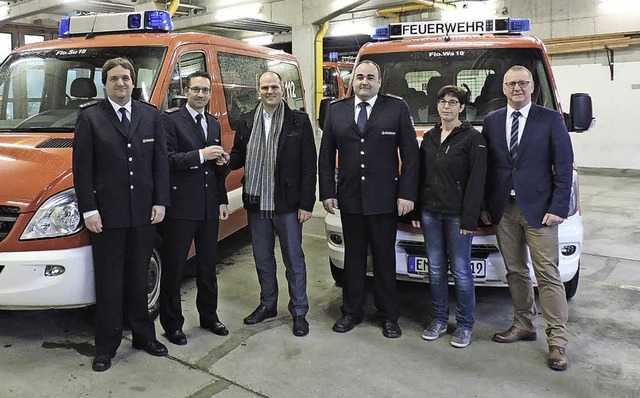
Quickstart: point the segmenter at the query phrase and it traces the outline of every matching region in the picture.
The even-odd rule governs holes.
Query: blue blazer
[[[519,145],[516,160],[512,161],[507,144],[505,127],[507,114],[507,108],[502,108],[486,116],[484,120],[483,134],[487,143],[488,155],[488,166],[485,193],[485,208],[490,214],[493,223],[498,224],[502,217],[511,189],[515,190],[519,207],[530,226],[537,228],[545,227],[541,221],[547,212],[564,218],[568,216],[572,182],[573,156],[571,141],[561,114],[557,111],[532,104]]]

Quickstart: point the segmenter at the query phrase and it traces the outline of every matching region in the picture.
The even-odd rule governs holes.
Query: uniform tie
[[[359,105],[360,109],[357,120],[357,124],[358,128],[362,134],[364,132],[367,120],[367,107],[368,103],[366,102],[361,102]]]
[[[202,120],[203,116],[202,114],[197,114],[196,117],[196,121],[205,140],[206,142],[207,136],[206,132],[202,124]]]
[[[128,136],[130,132],[130,121],[127,116],[126,112],[126,108],[122,107],[119,110],[122,116],[122,121],[121,119],[122,126],[124,133]]]
[[[517,154],[518,147],[519,118],[521,114],[518,110],[512,113],[513,120],[511,125],[510,148],[510,152],[512,159],[515,159]]]

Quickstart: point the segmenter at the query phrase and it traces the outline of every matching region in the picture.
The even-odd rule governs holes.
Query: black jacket
[[[315,199],[317,165],[316,161],[317,157],[313,131],[308,115],[302,111],[292,110],[285,103],[284,117],[282,129],[279,139],[277,151],[275,173],[275,213],[281,214],[295,212],[301,209],[308,211],[313,211]],[[234,170],[244,167],[247,153],[247,148],[253,125],[255,107],[251,112],[242,115],[238,123],[235,135],[233,148],[230,154],[230,169]],[[250,211],[259,211],[259,204],[250,204],[245,201],[245,195],[243,195],[244,208]]]
[[[211,114],[206,113],[208,129],[206,142],[199,126],[195,123],[187,107],[167,109],[162,118],[167,140],[167,145],[170,175],[171,205],[167,209],[166,217],[201,221],[219,218],[219,204],[229,204],[224,180],[228,172],[228,166],[217,166],[215,161],[200,162],[199,150],[211,145],[221,146],[221,131],[219,122]]]
[[[363,133],[359,131],[354,118],[355,104],[355,97],[334,101],[330,106],[325,120],[319,156],[319,188],[321,200],[337,198],[340,211],[347,213],[369,215],[397,212],[397,198],[415,201],[417,196],[418,158],[418,148],[415,131],[412,125],[408,106],[402,99],[383,94],[379,94]],[[338,183],[335,178],[336,152],[338,165]],[[402,161],[399,166],[398,150]]]
[[[462,125],[454,129],[441,144],[441,127],[440,123],[424,134],[420,150],[419,210],[426,210],[432,212],[461,216],[461,228],[473,231],[477,229],[477,222],[482,205],[486,172],[486,159],[487,153],[484,137],[466,120]]]
[[[160,113],[154,105],[134,100],[132,104],[132,119],[128,136],[122,129],[122,124],[108,99],[100,99],[83,104],[78,112],[73,147],[73,163],[74,183],[80,212],[84,213],[93,210],[98,210],[105,228],[127,228],[149,224],[153,205],[170,205],[169,178],[165,136],[160,119]]]

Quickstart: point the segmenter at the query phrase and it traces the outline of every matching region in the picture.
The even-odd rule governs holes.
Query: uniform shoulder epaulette
[[[168,114],[173,113],[179,111],[180,107],[171,107],[173,108],[169,108],[164,111],[164,112]]]
[[[382,94],[380,95],[384,96],[398,100],[404,100],[404,98],[393,94],[388,94],[388,93],[386,94]]]
[[[157,106],[154,104],[141,99],[138,101],[140,102],[147,105],[151,106],[157,109]]]
[[[94,99],[79,105],[80,110],[94,105],[99,103],[101,101],[97,99]]]
[[[330,104],[332,104],[340,102],[345,100],[349,98],[350,97],[344,97],[342,98],[338,98],[331,101]]]

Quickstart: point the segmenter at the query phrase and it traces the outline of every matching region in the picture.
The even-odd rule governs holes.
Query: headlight
[[[570,198],[569,211],[568,216],[571,216],[577,213],[579,209],[579,193],[578,174],[576,170],[573,170],[572,179],[571,193]]]
[[[79,232],[84,226],[78,208],[75,190],[71,188],[55,195],[45,201],[32,218],[19,239],[26,240],[52,238],[70,235]]]

